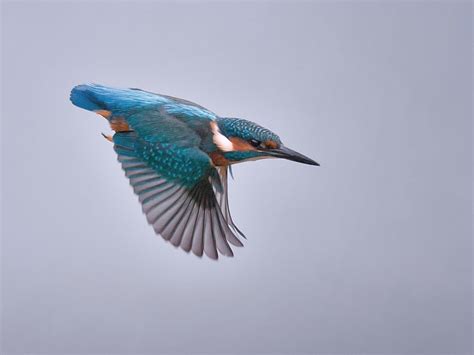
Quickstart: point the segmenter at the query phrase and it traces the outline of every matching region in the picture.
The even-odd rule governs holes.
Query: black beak
[[[286,147],[282,145],[280,148],[274,149],[269,150],[268,153],[270,155],[278,158],[282,158],[310,165],[314,165],[319,166],[320,164],[313,160],[301,154]]]

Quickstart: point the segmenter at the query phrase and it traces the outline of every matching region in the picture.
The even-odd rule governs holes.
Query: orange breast
[[[235,151],[245,151],[256,150],[255,147],[254,147],[246,141],[240,138],[236,137],[230,137],[229,139],[232,143],[234,152]]]
[[[229,161],[225,158],[221,152],[216,151],[209,154],[209,155],[212,161],[215,166],[225,166],[229,165]]]

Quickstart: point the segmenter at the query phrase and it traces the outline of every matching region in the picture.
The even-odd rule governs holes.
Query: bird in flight
[[[207,109],[190,101],[137,89],[122,89],[93,84],[77,85],[72,89],[70,99],[74,105],[96,113],[104,117],[115,132],[113,136],[104,135],[113,145],[123,170],[140,202],[148,222],[158,234],[175,246],[199,256],[205,255],[216,260],[219,253],[226,256],[234,256],[230,244],[240,247],[245,236],[234,223],[230,214],[228,199],[228,173],[232,164],[267,158],[282,158],[310,165],[320,165],[313,160],[284,146],[278,135],[265,128],[244,119],[220,117]]]

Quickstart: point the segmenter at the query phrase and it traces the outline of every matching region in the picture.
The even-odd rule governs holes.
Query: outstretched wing
[[[196,148],[184,149],[173,144],[149,143],[141,139],[136,132],[119,132],[114,135],[114,148],[124,171],[138,197],[149,224],[153,226],[154,230],[166,240],[188,252],[192,250],[195,255],[202,256],[204,252],[209,258],[217,259],[217,252],[227,256],[234,256],[229,243],[239,247],[243,245],[231,229],[222,213],[211,183],[211,179],[213,168],[207,155]],[[171,166],[173,173],[168,172]]]

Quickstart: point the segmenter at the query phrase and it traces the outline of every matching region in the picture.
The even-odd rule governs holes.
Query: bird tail
[[[109,115],[126,113],[132,109],[141,108],[166,101],[166,99],[155,94],[137,89],[128,89],[114,88],[96,84],[82,84],[73,88],[70,95],[70,99],[73,104],[81,108],[99,113],[104,116],[107,111]]]
[[[73,88],[70,95],[70,99],[73,104],[79,107],[90,111],[107,110],[109,106],[106,101],[107,96],[110,96],[110,90],[109,90],[109,95],[107,95],[107,88],[99,85],[92,84],[90,85],[79,85]]]
[[[73,88],[70,95],[70,99],[73,104],[79,107],[96,113],[102,116],[108,120],[112,129],[116,132],[129,131],[130,129],[125,117],[132,112],[131,108],[136,108],[143,104],[143,97],[148,94],[140,95],[140,91],[132,89],[118,89],[95,84],[79,85]],[[112,137],[102,134],[107,140],[112,141]]]

